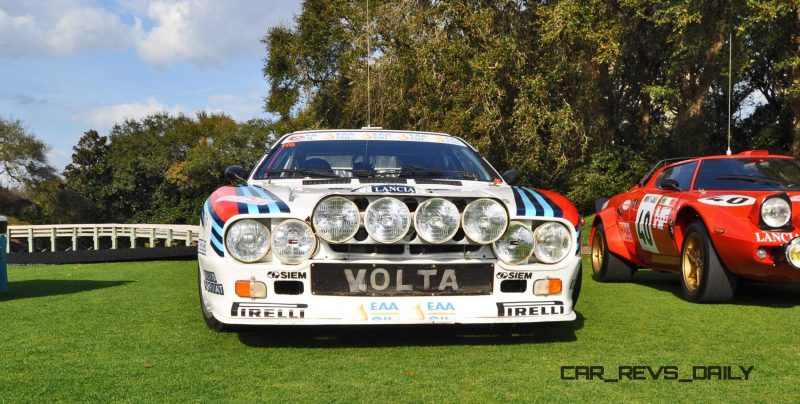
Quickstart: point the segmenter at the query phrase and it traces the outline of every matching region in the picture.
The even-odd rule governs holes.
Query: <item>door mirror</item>
[[[504,181],[510,185],[515,185],[521,177],[521,173],[518,171],[514,169],[510,169],[502,174],[502,177]]]
[[[667,178],[669,179],[663,179],[660,183],[659,188],[664,190],[681,191],[680,187],[678,183],[675,179]]]
[[[248,173],[243,167],[236,165],[227,168],[224,173],[226,178],[233,184],[242,183],[246,182],[248,175]]]

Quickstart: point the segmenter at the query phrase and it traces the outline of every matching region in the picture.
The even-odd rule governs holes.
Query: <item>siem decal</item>
[[[699,199],[698,198],[698,202],[709,205],[729,207],[736,206],[746,206],[755,204],[756,199],[752,197],[740,195],[721,195],[719,196],[710,197]]]
[[[414,187],[401,185],[375,185],[371,187],[371,192],[382,193],[415,193],[416,191]]]
[[[755,234],[756,242],[763,243],[761,242],[778,243],[787,243],[796,237],[800,237],[800,233],[796,233],[786,232],[782,233],[770,232],[756,232]]]
[[[307,279],[307,273],[303,272],[278,271],[277,271],[267,271],[267,277],[271,279]]]
[[[203,270],[204,278],[204,289],[208,292],[214,294],[220,295],[224,295],[224,289],[222,284],[218,283],[214,273],[209,271]]]
[[[231,309],[231,317],[261,318],[268,319],[288,319],[305,318],[305,311],[309,305],[305,304],[292,304],[270,303],[244,302],[233,302]]]
[[[525,317],[545,315],[557,315],[564,314],[564,307],[563,302],[553,301],[544,301],[540,302],[519,302],[497,303],[498,313],[498,317]]]
[[[456,314],[456,310],[454,304],[448,301],[429,301],[417,305],[417,313],[420,320],[452,320]]]
[[[495,278],[504,280],[508,279],[515,280],[528,280],[532,279],[532,272],[498,272]]]
[[[622,237],[623,241],[631,243],[634,242],[633,238],[630,224],[625,222],[620,222],[619,225],[621,237]]]
[[[636,220],[636,233],[640,245],[643,250],[658,254],[659,252],[654,239],[652,229],[654,226],[655,216],[654,218],[655,211],[661,196],[656,194],[648,194],[643,199],[638,210]]]

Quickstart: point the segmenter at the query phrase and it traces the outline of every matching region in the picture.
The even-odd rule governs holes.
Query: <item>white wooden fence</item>
[[[57,251],[57,239],[62,238],[71,238],[71,251],[78,250],[78,239],[83,237],[92,238],[94,250],[99,250],[101,238],[108,237],[111,241],[111,249],[117,249],[119,238],[127,238],[131,248],[136,248],[136,240],[140,238],[148,239],[149,247],[155,247],[157,240],[164,240],[164,246],[172,246],[175,241],[180,242],[186,246],[190,246],[196,243],[199,236],[200,226],[191,225],[154,224],[71,224],[67,225],[20,225],[8,226],[7,243],[7,251],[11,251],[10,246],[12,239],[23,239],[27,241],[28,252],[34,252],[34,240],[38,238],[48,238],[51,252]]]

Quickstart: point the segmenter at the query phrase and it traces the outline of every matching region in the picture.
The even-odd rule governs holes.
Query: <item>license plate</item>
[[[487,295],[492,293],[493,279],[493,264],[463,264],[457,265],[437,264],[415,265],[393,264],[359,264],[317,263],[311,265],[311,290],[314,295],[364,296],[410,296]]]

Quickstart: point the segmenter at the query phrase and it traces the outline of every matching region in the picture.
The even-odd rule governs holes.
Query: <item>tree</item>
[[[37,182],[55,177],[55,170],[48,164],[46,155],[48,147],[25,129],[21,121],[17,120],[7,120],[0,117],[0,176],[4,176],[19,184],[33,184]]]

